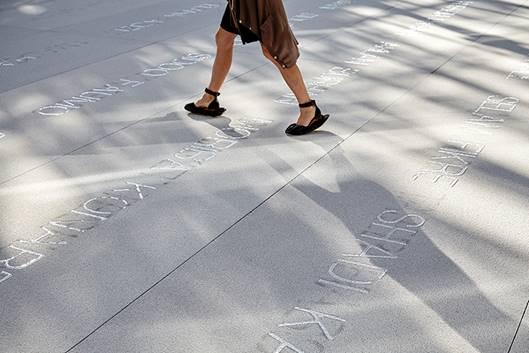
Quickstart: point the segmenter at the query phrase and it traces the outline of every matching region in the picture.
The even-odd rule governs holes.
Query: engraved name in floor
[[[430,28],[436,24],[444,22],[463,11],[468,7],[473,4],[473,1],[457,0],[451,0],[449,4],[444,6],[427,17],[426,20],[420,20],[415,22],[406,28],[396,33],[397,35],[406,37],[415,35],[428,30]]]
[[[112,30],[122,33],[126,33],[135,32],[147,29],[156,26],[165,24],[169,20],[175,18],[180,18],[191,15],[196,14],[202,13],[208,10],[220,8],[220,4],[210,3],[204,3],[189,8],[170,12],[162,14],[154,18],[147,19],[133,22],[127,25],[117,27]]]
[[[491,95],[481,102],[477,108],[454,130],[454,137],[440,147],[433,156],[429,158],[428,165],[415,173],[412,178],[414,181],[426,179],[434,184],[445,184],[452,188],[456,185],[459,181],[469,170],[472,164],[479,156],[486,146],[483,140],[483,136],[491,135],[495,129],[499,129],[503,126],[506,120],[516,108],[520,102],[519,98],[510,96],[506,97]]]
[[[507,75],[506,80],[529,80],[529,59],[521,64]]]
[[[315,283],[329,289],[328,298],[331,293],[341,293],[345,295],[351,292],[363,294],[368,294],[374,285],[383,279],[389,269],[374,265],[370,262],[377,259],[397,260],[401,255],[426,222],[425,218],[413,213],[408,213],[401,210],[387,209],[378,214],[368,227],[356,237],[352,239],[359,250],[352,253],[345,253],[329,265],[327,273]],[[327,304],[317,308],[312,304],[302,302],[287,313],[285,321],[277,325],[277,329],[269,332],[259,345],[260,350],[266,352],[281,353],[294,352],[298,353],[319,352],[325,351],[325,344],[333,340],[343,333],[347,322],[340,313],[324,311],[323,306],[328,307],[333,306],[332,300],[324,298],[320,301]],[[363,298],[361,297],[346,297],[350,298]]]
[[[31,51],[11,56],[0,57],[0,78],[2,73],[15,68],[19,67],[34,61],[37,61],[50,54],[50,53],[57,54],[73,49],[76,49],[80,47],[86,46],[90,43],[84,39],[79,41],[63,42],[47,46],[45,49],[36,51]]]
[[[96,103],[108,98],[135,88],[155,79],[166,76],[173,72],[183,70],[187,67],[191,66],[211,58],[211,54],[189,53],[179,58],[160,64],[155,67],[146,69],[139,73],[104,84],[98,88],[92,88],[55,103],[38,108],[35,112],[40,115],[48,117],[53,116],[62,116],[74,110],[78,110],[87,105]]]
[[[256,119],[240,119],[217,131],[214,136],[207,136],[161,160],[150,167],[141,170],[136,178],[127,178],[122,181],[122,187],[113,188],[90,197],[79,206],[49,221],[40,227],[40,231],[25,238],[17,240],[6,247],[0,250],[0,268],[5,268],[0,273],[0,284],[4,283],[18,272],[26,269],[34,265],[54,249],[68,244],[68,240],[84,235],[103,222],[107,221],[121,211],[143,200],[160,188],[174,181],[181,176],[203,165],[214,158],[221,152],[228,150],[241,141],[246,139],[271,123],[271,120]],[[143,181],[146,177],[148,182]]]

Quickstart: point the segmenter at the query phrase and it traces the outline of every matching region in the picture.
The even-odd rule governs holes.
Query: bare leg
[[[215,37],[217,48],[216,55],[212,71],[211,79],[208,88],[213,91],[217,92],[219,91],[227,76],[231,67],[233,55],[234,41],[236,35],[221,28],[220,27]],[[214,99],[214,97],[205,93],[195,104],[200,107],[207,107]]]
[[[285,82],[297,98],[298,103],[304,103],[310,101],[310,97],[298,66],[296,65],[289,68],[284,68],[280,65],[277,62],[266,48],[262,45],[263,54],[274,63],[279,70]],[[300,109],[300,113],[297,124],[307,126],[314,117],[316,112],[316,107],[309,107],[307,108]]]

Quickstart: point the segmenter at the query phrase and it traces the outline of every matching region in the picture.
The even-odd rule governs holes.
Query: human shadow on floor
[[[386,312],[365,311],[358,308],[358,322],[378,320],[381,332],[388,332],[388,324],[392,333],[418,334],[415,332],[407,332],[419,322],[432,321],[432,326],[423,331],[430,335],[431,347],[434,350],[435,341],[441,341],[447,337],[435,337],[436,332],[443,332],[436,321],[440,319],[479,352],[491,352],[506,351],[518,323],[499,310],[480,290],[474,281],[450,256],[438,247],[434,241],[435,237],[441,237],[444,233],[451,236],[449,228],[436,229],[438,233],[431,236],[422,230],[409,239],[409,243],[402,251],[395,254],[397,259],[369,258],[371,264],[388,270],[386,276],[389,276],[439,316],[434,321],[425,317],[429,312],[422,310],[414,312],[410,306],[407,318],[412,325],[409,327],[401,320],[402,310],[392,310],[393,306],[388,306]],[[330,213],[339,219],[347,228],[357,243],[360,242],[362,233],[383,210],[396,210],[405,214],[421,214],[419,210],[402,210],[409,207],[381,185],[360,174],[345,155],[341,146],[336,147],[329,155],[320,161],[320,166],[312,167],[317,169],[325,168],[323,184],[330,183],[328,173],[335,173],[334,191],[331,191],[313,181],[316,178],[321,179],[322,173],[314,174],[309,172],[298,176],[290,185],[311,199],[323,209],[321,215]],[[281,173],[292,168],[278,156],[269,157],[269,163]],[[434,216],[422,215],[427,221],[435,222]],[[343,289],[334,289],[344,295],[352,292]],[[400,339],[398,337],[381,337],[382,340]],[[417,352],[423,352],[424,346],[417,346]],[[304,175],[311,173],[312,180]],[[388,315],[394,319],[387,321]],[[369,318],[362,318],[366,314]],[[297,212],[302,212],[302,207]]]

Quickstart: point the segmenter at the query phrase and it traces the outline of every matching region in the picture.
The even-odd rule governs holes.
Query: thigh
[[[231,47],[234,45],[234,40],[237,35],[231,32],[226,31],[226,30],[221,27],[220,27],[215,36],[217,46],[226,48]]]

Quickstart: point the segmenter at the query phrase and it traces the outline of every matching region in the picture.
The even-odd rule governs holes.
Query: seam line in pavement
[[[528,301],[522,314],[520,319],[519,323],[515,332],[512,340],[507,353],[510,353],[513,347],[518,334],[525,316],[527,312],[529,305],[529,301]]]
[[[481,38],[494,30],[498,24],[502,22],[520,8],[525,5],[527,1],[517,6],[493,25],[488,31],[481,33],[478,37],[468,44],[463,46],[453,55],[427,74],[414,85],[404,92],[362,124],[351,133],[322,155],[270,195],[224,230],[169,272],[140,294],[129,303],[115,313],[72,346],[64,353],[69,353],[94,334],[105,325],[135,303],[149,292],[155,287],[191,260],[195,258],[198,254],[208,247],[254,212],[265,203],[294,182],[299,177],[334,151],[369,123],[390,108],[398,101],[416,89],[422,83],[429,78],[466,49],[477,44]],[[508,353],[511,349],[523,319],[523,314],[518,327],[518,328]],[[529,301],[524,311],[525,315]]]

